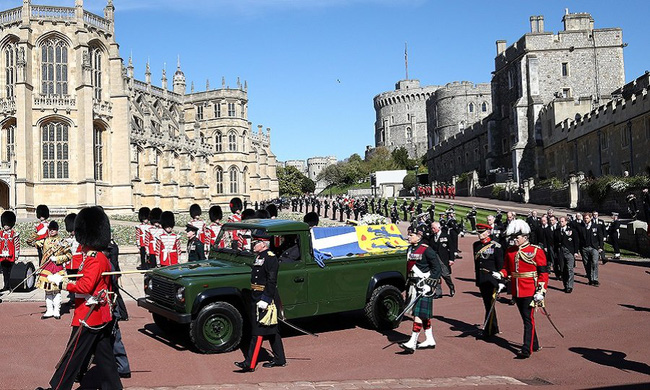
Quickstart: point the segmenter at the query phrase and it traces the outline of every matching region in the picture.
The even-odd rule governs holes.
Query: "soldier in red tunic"
[[[164,231],[157,237],[156,244],[156,253],[160,266],[168,266],[177,264],[180,256],[181,250],[180,239],[179,235],[173,232],[173,229],[175,225],[175,221],[174,214],[170,211],[166,211],[162,213],[160,222]]]
[[[71,260],[64,265],[67,274],[77,274],[82,261],[83,261],[83,252],[74,235],[74,225],[77,214],[75,213],[71,213],[66,216],[64,220],[66,231],[70,234],[66,241],[70,247],[71,255],[72,256]],[[68,293],[69,301],[65,305],[73,305],[75,300],[74,293],[70,292]]]
[[[153,225],[147,230],[146,237],[146,243],[148,248],[149,260],[148,268],[156,268],[159,264],[159,260],[157,257],[156,247],[156,243],[158,236],[164,232],[161,226],[160,221],[162,210],[156,207],[150,211],[150,221]]]
[[[189,211],[191,219],[188,223],[198,228],[197,237],[201,242],[204,246],[204,248],[209,248],[209,232],[207,231],[207,227],[204,221],[199,217],[202,215],[202,211],[201,207],[197,204],[191,204]]]
[[[223,213],[221,208],[219,205],[210,207],[209,212],[209,217],[211,222],[207,229],[209,238],[208,252],[210,247],[217,245],[220,248],[224,247],[223,240],[217,244],[217,238],[220,232],[222,224],[221,221],[223,217]]]
[[[100,207],[87,207],[80,211],[75,221],[75,237],[84,250],[84,258],[79,271],[84,275],[75,281],[67,281],[60,275],[50,275],[47,280],[64,290],[76,293],[74,314],[72,322],[72,333],[66,349],[50,381],[50,389],[59,390],[67,390],[72,388],[75,378],[88,355],[93,354],[97,372],[96,380],[100,382],[101,389],[112,390],[123,389],[118,372],[110,337],[112,329],[111,290],[111,277],[101,275],[111,270],[110,262],[101,251],[107,248],[111,240],[110,224],[108,218]],[[40,387],[36,390],[45,390]]]
[[[534,312],[536,307],[543,305],[548,283],[548,268],[545,254],[543,249],[529,243],[530,227],[524,220],[513,219],[509,224],[506,231],[507,236],[514,238],[514,245],[506,249],[503,269],[499,272],[493,272],[494,278],[498,280],[510,277],[511,283],[511,291],[523,321],[524,328],[523,347],[516,357],[523,359],[530,357],[532,353],[540,349],[535,331]]]
[[[44,205],[38,205],[36,209],[36,216],[39,221],[35,226],[35,232],[31,238],[29,239],[27,243],[32,246],[36,246],[38,254],[39,260],[39,264],[42,263],[42,248],[36,245],[35,245],[38,241],[45,240],[48,236],[49,214],[49,210],[48,206]]]
[[[151,210],[147,207],[141,207],[138,212],[138,216],[140,224],[136,226],[136,244],[139,248],[141,265],[137,268],[141,270],[148,269],[148,248],[147,233],[151,226],[149,222],[150,214]]]
[[[18,259],[20,251],[20,242],[19,233],[14,230],[13,228],[16,222],[16,215],[11,211],[4,211],[0,217],[2,228],[2,233],[0,233],[0,262],[2,269],[4,283],[2,291],[10,290],[9,282],[11,271],[16,260]]]

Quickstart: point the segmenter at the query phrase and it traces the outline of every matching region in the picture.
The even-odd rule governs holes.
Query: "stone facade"
[[[421,87],[419,80],[401,80],[396,83],[395,90],[382,93],[374,97],[374,107],[376,112],[375,131],[375,147],[384,146],[392,151],[403,146],[408,152],[410,158],[418,158],[426,153],[428,146],[428,139],[426,103],[434,94],[439,86],[429,86]]]
[[[24,0],[23,6],[0,13],[0,46],[3,70],[0,74],[0,125],[2,132],[0,139],[0,206],[15,209],[19,215],[26,215],[42,202],[55,210],[76,210],[84,206],[100,204],[110,213],[130,212],[141,206],[157,206],[171,210],[185,210],[195,201],[206,208],[211,204],[226,204],[233,195],[254,201],[276,197],[278,193],[275,158],[270,149],[270,131],[253,131],[247,119],[247,86],[239,84],[233,90],[223,84],[221,89],[185,94],[185,78],[179,66],[173,78],[173,90],[168,90],[165,70],[162,75],[162,88],[153,86],[148,63],[145,82],[134,80],[132,62],[125,68],[115,37],[113,3],[109,0],[102,18],[83,9],[83,0],[75,0],[75,7],[38,6]]]
[[[281,164],[285,167],[289,167],[290,166],[294,167],[301,173],[306,176],[307,176],[307,166],[305,161],[303,160],[288,160],[285,162]]]

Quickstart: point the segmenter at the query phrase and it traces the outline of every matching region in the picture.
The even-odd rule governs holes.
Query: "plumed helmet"
[[[78,214],[74,213],[69,213],[64,219],[65,227],[67,232],[70,233],[74,232],[75,220]]]
[[[160,221],[161,215],[163,210],[157,207],[151,210],[149,217],[152,224],[161,222]]]
[[[11,211],[4,211],[0,217],[0,222],[1,220],[2,227],[7,226],[11,227],[12,229],[15,225],[16,221],[16,215]]]
[[[476,224],[476,230],[478,233],[482,233],[488,230],[492,230],[492,228],[490,225],[486,224],[485,224],[480,223]]]
[[[279,216],[278,215],[278,210],[276,205],[272,203],[268,205],[267,204],[266,209],[269,213],[271,218]]]
[[[175,217],[172,211],[165,211],[161,213],[160,223],[163,229],[164,228],[173,228],[175,225]]]
[[[233,198],[232,198],[229,205],[230,207],[231,212],[235,213],[242,210],[243,206],[241,198],[235,197]]]
[[[531,231],[530,227],[525,221],[518,219],[513,219],[508,225],[506,231],[506,236],[521,235],[529,235]]]
[[[138,218],[140,222],[144,222],[144,220],[148,220],[150,217],[150,213],[151,211],[149,207],[141,207],[138,212]]]
[[[195,218],[201,215],[202,214],[202,210],[200,206],[197,204],[192,204],[190,207],[189,212],[191,217],[194,218]]]
[[[255,211],[255,218],[260,219],[270,219],[271,217],[269,212],[265,209],[262,209]]]
[[[309,212],[304,216],[303,221],[309,225],[309,227],[313,227],[318,225],[319,221],[319,217],[317,213],[315,212]]]
[[[251,209],[246,209],[242,212],[241,217],[241,219],[244,220],[255,218],[255,210]]]
[[[222,210],[220,206],[217,205],[215,206],[210,207],[209,212],[209,217],[211,222],[215,222],[220,220],[223,218],[223,214]]]
[[[48,206],[44,205],[38,205],[36,209],[36,217],[40,219],[41,218],[43,218],[48,219],[50,214]]]
[[[54,221],[51,221],[48,225],[48,230],[54,230],[58,231],[59,230],[59,226],[58,222]]]
[[[74,227],[75,237],[79,244],[89,249],[99,251],[107,249],[111,241],[111,231],[109,218],[100,207],[95,206],[84,208],[80,211],[75,219],[75,225]]]

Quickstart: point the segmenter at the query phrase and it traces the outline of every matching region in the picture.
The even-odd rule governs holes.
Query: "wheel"
[[[190,336],[193,344],[201,353],[219,353],[231,351],[238,346],[242,338],[243,320],[239,311],[231,304],[224,302],[215,302],[204,307],[190,325]]]
[[[370,298],[365,307],[364,311],[367,318],[370,323],[374,328],[382,330],[387,329],[395,329],[399,324],[397,318],[404,309],[405,303],[400,290],[394,286],[390,285],[384,285],[376,288],[372,293]]]

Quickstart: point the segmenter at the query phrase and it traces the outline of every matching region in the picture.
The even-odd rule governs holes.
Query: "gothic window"
[[[138,179],[140,176],[140,154],[142,151],[139,147],[135,146],[134,149],[134,153],[133,160],[135,167],[134,178]]]
[[[215,146],[216,152],[221,152],[223,151],[222,140],[222,133],[219,131],[217,131],[215,137]]]
[[[5,58],[5,85],[6,97],[13,97],[15,94],[16,72],[16,68],[18,55],[18,50],[15,43],[8,43],[3,50]]]
[[[15,128],[16,128],[15,124],[11,124],[3,129],[5,133],[4,136],[6,148],[5,155],[3,161],[12,161],[15,151]]]
[[[235,131],[233,130],[231,130],[228,134],[228,150],[231,151],[237,151],[237,136]]]
[[[93,140],[94,146],[93,150],[94,166],[94,178],[99,181],[103,180],[103,129],[97,126],[94,126],[93,133]]]
[[[512,71],[513,70],[509,70],[507,74],[508,82],[508,88],[511,89],[513,88],[514,84],[514,79]]]
[[[412,142],[412,138],[413,134],[412,133],[412,129],[409,127],[407,127],[406,130],[406,137],[407,143],[411,143]]]
[[[214,109],[215,117],[218,118],[222,117],[221,116],[221,104],[222,103],[218,102],[216,104],[215,102]]]
[[[196,119],[199,120],[203,120],[203,106],[204,105],[200,104],[198,106],[197,104]]]
[[[481,106],[481,111],[483,112],[487,112],[488,108],[488,106],[487,102],[483,102]]]
[[[223,183],[224,179],[224,173],[222,168],[217,166],[216,171],[216,188],[217,194],[223,194],[224,192],[224,187]]]
[[[230,193],[235,194],[239,193],[238,192],[238,171],[237,167],[232,167],[230,168],[229,173],[230,189]]]
[[[60,122],[50,122],[42,126],[42,147],[43,179],[54,179],[69,178],[69,161],[68,142],[68,125]]]
[[[473,113],[474,111],[474,105],[473,103],[469,103],[468,108],[469,113]]]
[[[236,113],[235,112],[235,103],[228,103],[228,116],[231,117],[235,117]]]
[[[91,73],[91,81],[93,88],[93,97],[97,100],[101,100],[102,94],[102,68],[101,64],[102,58],[102,50],[97,47],[91,47],[90,51]]]
[[[68,55],[67,46],[63,40],[56,38],[51,38],[44,42],[42,48],[42,71],[41,75],[42,85],[42,89],[41,93],[45,95],[57,95],[59,96],[68,95]]]
[[[243,103],[242,102],[240,108],[241,118],[245,118],[245,104]]]

